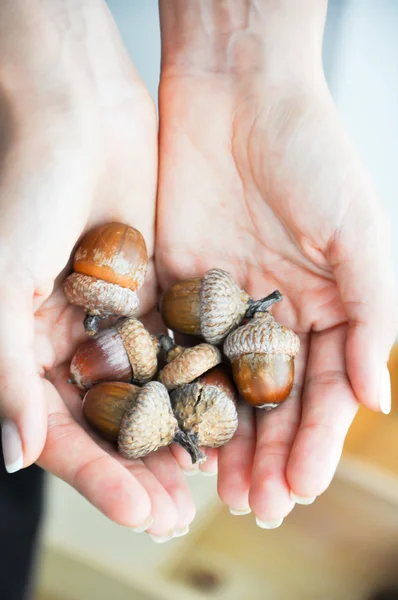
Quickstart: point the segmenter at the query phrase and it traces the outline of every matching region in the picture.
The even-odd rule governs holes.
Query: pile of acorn
[[[70,381],[83,391],[83,413],[91,427],[104,438],[117,444],[120,454],[131,459],[141,458],[163,446],[176,442],[188,451],[194,463],[206,460],[202,448],[222,446],[234,436],[238,422],[236,406],[238,394],[252,406],[267,409],[275,408],[289,396],[294,380],[294,358],[299,349],[299,340],[295,333],[278,323],[267,310],[283,298],[277,290],[260,301],[254,301],[240,288],[226,271],[215,268],[205,273],[203,277],[178,282],[162,295],[159,310],[167,330],[197,338],[197,345],[185,347],[176,344],[171,336],[162,333],[152,336],[136,317],[139,304],[137,292],[144,282],[148,260],[146,245],[141,232],[116,222],[94,228],[83,238],[74,255],[73,272],[64,282],[64,292],[69,302],[85,308],[84,329],[90,336],[77,350],[70,365]],[[101,320],[110,317],[118,317],[111,327],[99,329]],[[232,378],[228,375],[232,364]]]

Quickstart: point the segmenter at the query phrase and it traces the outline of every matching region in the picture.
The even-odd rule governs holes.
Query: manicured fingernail
[[[11,419],[4,419],[1,424],[2,441],[2,445],[5,467],[8,473],[13,473],[19,471],[23,466],[22,442],[17,426]]]
[[[154,521],[155,520],[151,517],[149,517],[142,525],[135,528],[131,528],[131,530],[135,533],[142,533],[146,531],[146,530],[150,528]]]
[[[209,472],[201,471],[201,474],[206,477],[212,477],[217,476],[218,472],[217,471]]]
[[[291,498],[296,504],[303,505],[310,505],[315,501],[317,497],[316,496],[310,497],[302,497],[298,495],[294,494],[291,490],[290,494]]]
[[[230,511],[231,515],[236,516],[242,516],[247,515],[251,513],[251,509],[249,508],[241,510],[237,510],[230,508]]]
[[[385,367],[382,374],[379,393],[379,403],[380,409],[382,413],[388,415],[391,411],[391,386],[390,375],[387,367]]]
[[[174,533],[174,537],[177,538],[182,537],[188,534],[190,530],[189,526],[186,526],[186,527],[180,530],[176,530]]]
[[[196,475],[200,473],[200,469],[198,465],[196,465],[191,469],[183,469],[183,473],[187,476],[192,476]]]
[[[171,533],[165,536],[157,536],[150,534],[148,534],[151,540],[156,543],[159,544],[167,543],[167,542],[171,541],[174,537],[174,532],[171,532]]]
[[[264,522],[257,518],[256,517],[256,522],[258,527],[269,530],[279,528],[283,522],[284,518],[277,520],[268,522]]]

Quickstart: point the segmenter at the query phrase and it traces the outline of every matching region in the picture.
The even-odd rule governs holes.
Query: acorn
[[[205,461],[206,457],[198,447],[194,440],[190,438],[180,429],[177,421],[173,414],[169,395],[165,387],[160,382],[150,382],[142,388],[134,401],[127,409],[123,417],[118,438],[118,447],[120,454],[126,458],[133,459],[141,458],[162,447],[177,443],[186,449],[189,453],[193,463]]]
[[[257,312],[248,322],[229,334],[224,343],[224,353],[232,363],[233,377],[239,392],[249,405],[260,408],[269,409],[274,408],[287,399],[292,389],[294,378],[294,358],[299,350],[300,342],[296,334],[276,321],[269,312]]]
[[[83,413],[90,426],[105,439],[112,442],[117,441],[123,417],[129,405],[134,402],[140,390],[138,386],[123,382],[105,382],[97,385],[88,390],[83,399]]]
[[[225,369],[225,365],[219,365],[209,370],[199,377],[197,381],[203,385],[208,385],[217,387],[229,396],[234,403],[236,403],[237,397],[237,390],[235,385],[230,376],[226,373]]]
[[[81,389],[87,389],[102,381],[133,381],[141,384],[150,380],[155,374],[157,370],[157,357],[159,350],[159,344],[156,336],[152,336],[140,321],[134,318],[126,318],[118,321],[114,327],[102,331],[95,336],[90,338],[80,345],[72,359],[70,368],[71,382],[76,384]]]
[[[166,446],[173,442],[178,443],[187,450],[194,462],[202,462],[207,458],[192,439],[180,430],[171,410],[170,399],[166,389],[160,383],[151,382],[142,388],[123,382],[107,382],[98,384],[87,391],[83,401],[83,413],[90,426],[105,439],[111,442],[117,442],[119,453],[125,457],[131,459],[141,458],[161,447]]]
[[[160,345],[166,353],[167,364],[160,373],[159,378],[168,390],[172,390],[184,384],[190,383],[217,365],[221,363],[222,358],[220,350],[216,347],[210,344],[204,343],[191,347],[186,348],[176,345],[168,336],[160,335],[158,337]]]
[[[218,448],[224,445],[233,437],[238,425],[238,417],[236,407],[236,392],[231,382],[221,369],[217,368],[199,378],[196,382],[184,385],[172,392],[171,398],[174,414],[182,431],[186,433],[195,444],[204,447]]]
[[[63,287],[65,295],[70,303],[85,308],[87,315],[84,321],[84,325],[86,332],[92,335],[98,332],[99,320],[110,316],[131,317],[137,313],[139,302],[137,292],[144,282],[148,261],[147,248],[142,234],[135,228],[119,223],[111,223],[96,227],[85,235],[74,254],[73,272],[65,281]]]
[[[277,291],[261,300],[255,301],[250,298],[248,294],[239,287],[229,273],[217,267],[206,272],[202,278],[193,278],[178,282],[163,294],[159,306],[160,313],[167,328],[175,332],[204,338],[206,342],[213,344],[219,344],[225,339],[227,335],[241,323],[245,316],[250,317],[257,311],[266,309],[272,304],[281,300],[281,295]]]

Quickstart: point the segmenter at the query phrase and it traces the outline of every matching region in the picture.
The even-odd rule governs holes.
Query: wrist
[[[290,82],[298,79],[318,77],[322,72],[322,42],[327,0],[277,0],[235,0],[196,2],[189,0],[160,0],[160,8],[162,39],[162,75],[173,75],[221,74],[236,77],[252,74],[267,78],[274,83]]]

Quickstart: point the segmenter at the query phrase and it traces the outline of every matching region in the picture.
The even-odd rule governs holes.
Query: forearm
[[[94,111],[99,98],[112,100],[113,81],[125,80],[126,86],[136,75],[122,43],[117,29],[103,0],[92,0],[84,2],[72,0],[0,0],[0,90],[7,100],[34,116],[35,108],[39,111],[43,103],[51,113],[51,106],[58,107],[63,114],[86,110]]]
[[[322,70],[322,40],[327,4],[327,0],[246,0],[160,0],[160,8],[162,39],[162,64],[164,72],[184,71],[194,73],[201,71],[236,74],[248,71],[266,73],[272,78],[290,77],[296,73],[300,77],[311,76],[312,72]]]

